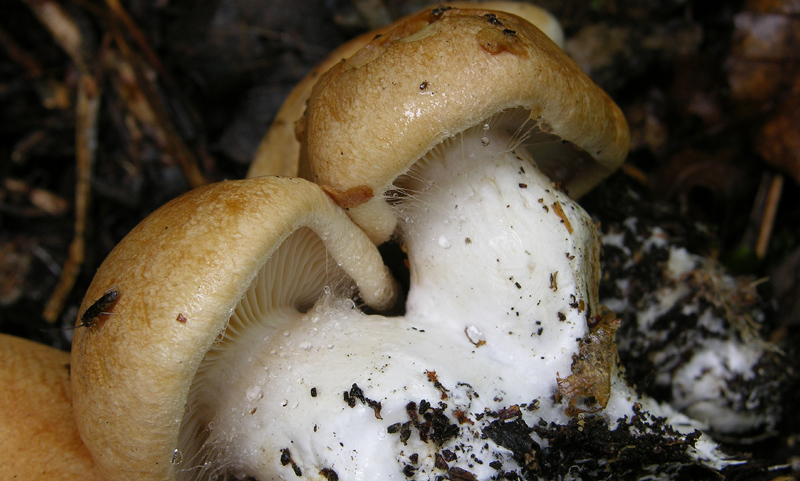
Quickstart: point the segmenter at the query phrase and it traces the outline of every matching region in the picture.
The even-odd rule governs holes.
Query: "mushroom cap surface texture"
[[[195,190],[166,204],[133,229],[103,262],[87,292],[81,310],[84,318],[88,308],[96,311],[88,327],[77,329],[72,350],[72,391],[80,434],[107,479],[174,479],[180,463],[178,440],[191,387],[202,360],[223,334],[234,309],[265,264],[287,238],[300,229],[309,229],[322,240],[324,255],[330,256],[359,287],[363,301],[381,310],[394,302],[394,284],[374,245],[317,186],[300,179],[263,177],[256,179],[223,182]],[[104,303],[101,314],[95,306],[111,288],[119,292],[113,303]],[[322,293],[322,281],[312,287]]]
[[[383,196],[398,176],[406,172],[420,158],[443,141],[506,112],[522,109],[525,113],[523,121],[507,127],[511,129],[532,129],[568,143],[540,168],[565,187],[573,197],[580,197],[616,169],[624,161],[630,141],[626,121],[616,105],[560,48],[529,22],[512,14],[482,10],[441,7],[425,11],[375,39],[350,58],[332,67],[315,85],[304,116],[297,128],[301,139],[300,175],[323,186],[377,244],[386,241],[393,233],[396,221]]]
[[[11,336],[0,334],[0,455],[2,466],[3,479],[68,481],[82,481],[101,480],[100,474],[79,435],[73,413],[70,386],[70,359],[69,354],[44,345]]]
[[[417,14],[415,13],[354,38],[338,47],[295,86],[285,100],[268,131],[262,140],[247,173],[247,177],[270,175],[297,176],[299,169],[299,159],[300,145],[295,133],[296,122],[301,118],[312,89],[319,77],[339,62],[350,57],[377,36],[392,30]],[[490,1],[482,3],[460,1],[448,3],[448,6],[458,8],[477,8],[507,12],[524,18],[541,30],[559,46],[563,47],[564,35],[558,20],[542,8],[526,3],[510,1]]]

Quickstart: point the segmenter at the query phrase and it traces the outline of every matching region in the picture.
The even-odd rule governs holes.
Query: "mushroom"
[[[268,382],[271,375],[253,358],[277,347],[284,330],[308,317],[306,313],[326,291],[348,292],[354,282],[364,303],[378,310],[393,304],[396,288],[375,247],[315,185],[299,179],[265,177],[243,181],[230,181],[194,190],[157,210],[130,232],[101,265],[87,292],[81,312],[89,310],[112,289],[118,293],[113,303],[108,303],[74,336],[72,358],[72,388],[78,428],[97,464],[108,479],[172,479],[193,456],[191,450],[225,415],[214,408],[236,394],[249,399],[252,386]],[[238,391],[221,390],[219,385],[247,384]],[[289,355],[304,356],[302,349]]]
[[[298,172],[300,143],[296,137],[295,129],[296,123],[301,117],[312,89],[319,76],[344,59],[348,58],[376,37],[392,31],[418,14],[412,14],[380,28],[361,35],[338,47],[321,63],[302,79],[285,100],[268,131],[260,144],[248,171],[248,177],[271,175],[298,176]],[[497,11],[509,12],[524,18],[541,30],[559,46],[563,48],[564,36],[559,23],[550,13],[543,9],[527,3],[507,1],[492,1],[479,3],[461,1],[448,3],[450,7],[466,8],[479,6],[483,9]]]
[[[537,165],[576,198],[592,188],[624,161],[630,139],[624,117],[614,103],[555,45],[537,29],[517,16],[478,10],[462,10],[444,7],[421,13],[397,28],[399,34],[389,34],[376,38],[351,58],[334,66],[317,82],[297,132],[302,138],[300,175],[322,185],[377,244],[385,241],[393,234],[397,218],[386,200],[386,192],[393,189],[393,180],[435,147],[455,135],[474,127],[473,137],[491,142],[496,131],[506,138],[500,148],[510,150],[517,144],[538,144]],[[486,136],[479,130],[486,126]]]
[[[167,205],[134,230],[106,260],[89,289],[83,306],[92,305],[114,286],[120,293],[112,312],[74,341],[74,388],[80,431],[102,470],[116,479],[309,479],[314,480],[491,479],[499,473],[525,479],[575,476],[562,461],[557,436],[571,433],[583,443],[566,440],[571,449],[588,449],[584,434],[618,439],[599,450],[577,451],[592,472],[664,474],[682,463],[699,461],[715,468],[727,463],[689,419],[632,392],[619,371],[613,337],[618,321],[600,311],[597,300],[599,242],[593,221],[571,198],[587,191],[622,162],[628,147],[627,125],[617,107],[541,32],[518,17],[491,11],[435,8],[408,20],[328,71],[315,85],[300,127],[300,172],[321,185],[265,177],[206,188]],[[363,302],[379,310],[390,305],[392,285],[374,246],[395,236],[409,256],[410,284],[404,315],[386,316],[357,310],[350,283],[357,285]],[[294,266],[292,282],[274,280],[288,266],[313,264],[328,276],[312,276]],[[310,236],[315,239],[313,252],[299,247]],[[336,202],[364,231],[353,228]]]
[[[519,452],[511,456],[482,413],[516,412],[514,406],[536,406],[535,413],[519,415],[528,427],[542,421],[567,426],[570,418],[593,414],[607,421],[609,430],[618,420],[640,418],[641,409],[656,417],[669,416],[672,432],[693,432],[698,423],[633,393],[619,371],[613,337],[618,321],[602,313],[597,302],[599,238],[591,218],[574,201],[621,165],[628,148],[628,129],[620,110],[564,53],[533,26],[513,15],[485,11],[438,8],[420,14],[330,69],[315,85],[298,130],[301,140],[300,174],[321,186],[378,245],[394,237],[408,255],[410,286],[403,323],[420,334],[398,349],[390,337],[371,338],[372,356],[383,370],[378,373],[364,365],[365,374],[352,376],[365,397],[381,401],[383,417],[398,422],[415,422],[413,414],[404,420],[402,405],[437,401],[437,388],[448,406],[442,410],[460,423],[458,435],[446,442],[486,463],[494,458],[519,470],[519,476],[538,475]],[[406,462],[417,472],[436,473],[437,447],[405,440],[393,450],[349,443],[346,453],[328,454],[313,436],[303,437],[304,417],[270,424],[304,449],[291,459],[303,469],[335,464],[348,473],[364,473],[371,457]],[[706,435],[684,444],[691,456],[717,468],[725,463]],[[469,472],[478,479],[489,479],[492,470],[464,456],[449,465]],[[383,466],[367,473],[367,479],[386,479]],[[667,430],[655,433],[666,445],[673,442]],[[346,456],[361,458],[361,468],[351,468]],[[410,452],[419,454],[415,463],[402,457]],[[330,432],[345,437],[339,425]],[[534,443],[547,443],[543,437],[535,437]],[[343,363],[332,358],[326,364]]]
[[[69,382],[70,354],[31,341],[0,334],[0,450],[2,454],[4,479],[39,479],[73,481],[84,480],[101,480],[100,475],[79,435],[73,414]]]

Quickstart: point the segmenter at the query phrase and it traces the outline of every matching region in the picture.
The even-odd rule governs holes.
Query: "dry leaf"
[[[598,317],[599,321],[579,342],[579,352],[573,356],[572,374],[564,379],[558,378],[558,399],[565,398],[569,404],[565,414],[573,417],[583,412],[588,412],[603,409],[607,405],[610,394],[610,376],[612,367],[617,359],[617,349],[614,340],[615,333],[619,326],[621,321],[610,312],[605,315]],[[579,403],[586,404],[582,408]]]

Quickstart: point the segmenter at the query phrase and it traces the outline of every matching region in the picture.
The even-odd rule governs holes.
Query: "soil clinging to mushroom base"
[[[609,359],[606,388],[598,392],[561,390],[559,380],[570,379],[571,386],[582,386],[575,359],[586,354],[579,346],[597,323],[598,241],[593,221],[546,177],[540,174],[525,152],[515,152],[514,131],[491,132],[491,124],[476,128],[482,135],[453,138],[449,154],[438,151],[408,175],[395,208],[401,221],[401,239],[408,252],[411,285],[404,317],[363,315],[350,300],[332,294],[323,297],[308,311],[278,329],[253,318],[258,331],[240,350],[251,354],[247,362],[265,380],[260,385],[245,373],[223,379],[216,391],[232,393],[216,409],[220,415],[209,425],[211,449],[227,453],[236,476],[273,477],[332,470],[339,479],[516,479],[534,479],[562,471],[560,443],[581,439],[582,429],[606,433],[605,438],[638,446],[675,445],[674,463],[703,462],[718,468],[725,464],[708,438],[697,433],[689,420],[644,398],[639,400],[622,378],[612,352],[598,357]],[[567,467],[565,478],[588,479],[611,468],[627,474],[623,464],[613,465],[630,451],[625,445],[576,470]],[[284,449],[291,451],[291,462],[282,463]],[[269,349],[258,348],[261,339],[270,339]],[[527,458],[518,446],[532,447]],[[635,430],[627,425],[645,419]]]

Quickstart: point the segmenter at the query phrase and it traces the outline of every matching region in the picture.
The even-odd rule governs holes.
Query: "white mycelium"
[[[609,230],[602,238],[607,252],[620,259],[613,296],[603,299],[603,303],[612,308],[630,324],[628,329],[623,329],[618,337],[623,356],[638,360],[637,368],[652,376],[652,385],[668,393],[671,405],[706,425],[715,432],[734,439],[756,436],[773,428],[778,417],[777,386],[782,370],[774,349],[757,333],[765,316],[759,306],[755,287],[747,279],[737,279],[727,273],[717,261],[694,254],[671,242],[667,233],[660,228],[643,225],[632,217]]]

